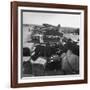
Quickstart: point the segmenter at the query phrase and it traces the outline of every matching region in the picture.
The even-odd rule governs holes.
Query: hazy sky
[[[29,12],[23,12],[23,24],[34,24],[43,25],[41,24],[45,23],[51,24],[54,25],[58,26],[56,25],[61,24],[61,26],[69,27],[73,27],[80,28],[80,15],[77,15],[73,14],[75,15],[69,14],[57,14],[47,13],[43,13]]]

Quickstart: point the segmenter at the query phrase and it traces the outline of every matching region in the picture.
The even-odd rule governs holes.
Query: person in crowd
[[[76,55],[72,53],[72,52],[69,48],[65,54],[64,52],[61,56],[62,60],[62,69],[64,73],[64,74],[68,75],[69,74],[79,74],[79,56]]]
[[[45,67],[45,66],[47,62],[46,58],[44,56],[44,45],[39,45],[41,44],[37,45],[32,49],[32,51],[31,56],[29,57],[31,57],[30,60],[30,61],[32,65],[32,76],[40,76],[44,75]]]
[[[29,60],[30,57],[23,57],[23,70],[22,68],[23,74],[32,74],[32,65],[30,61]]]
[[[79,45],[77,45],[77,43],[71,39],[68,39],[64,45],[64,49],[62,50],[67,51],[69,49],[71,49],[74,54],[78,56],[79,56]]]
[[[45,66],[47,62],[46,58],[42,57],[38,57],[36,60],[32,60],[32,58],[30,61],[32,65],[32,75],[36,76],[40,76],[44,75],[45,67]]]
[[[23,74],[31,74],[32,73],[32,69],[31,64],[29,58],[30,60],[30,53],[31,55],[30,51],[28,47],[24,47],[23,50],[23,58],[22,65],[23,67],[22,68]]]

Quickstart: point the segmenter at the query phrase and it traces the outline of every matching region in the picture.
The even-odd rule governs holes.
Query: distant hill
[[[64,33],[79,33],[79,28],[67,27],[61,27],[60,31]]]
[[[42,31],[47,29],[48,30],[53,30],[51,29],[58,30],[60,31],[58,32],[69,33],[77,33],[79,36],[79,28],[71,27],[62,27],[60,24],[56,26],[49,24],[44,24],[40,25],[34,24],[23,24],[24,27],[28,27],[32,29],[33,27],[33,30]],[[59,26],[59,27],[58,28],[58,26]]]

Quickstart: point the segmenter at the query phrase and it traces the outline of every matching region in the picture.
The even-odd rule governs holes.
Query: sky
[[[59,14],[53,13],[55,14],[49,13],[45,13],[37,12],[39,13],[35,12],[23,12],[23,24],[35,24],[42,25],[44,23],[53,24],[51,25],[56,25],[56,27],[59,23],[62,27],[71,27],[80,28],[80,15],[78,14],[72,14],[74,15],[70,14]]]

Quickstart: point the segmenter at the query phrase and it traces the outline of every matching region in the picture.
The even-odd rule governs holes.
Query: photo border
[[[87,83],[88,78],[87,71],[87,6],[75,5],[59,4],[45,3],[41,3],[25,2],[18,2],[15,1],[11,2],[11,86],[12,88],[21,87],[28,87],[43,86],[47,86],[58,85],[73,84]],[[18,8],[19,6],[28,7],[33,7],[44,8],[65,9],[79,10],[83,10],[84,12],[84,80],[76,80],[60,81],[54,81],[42,82],[26,83],[18,83]]]

